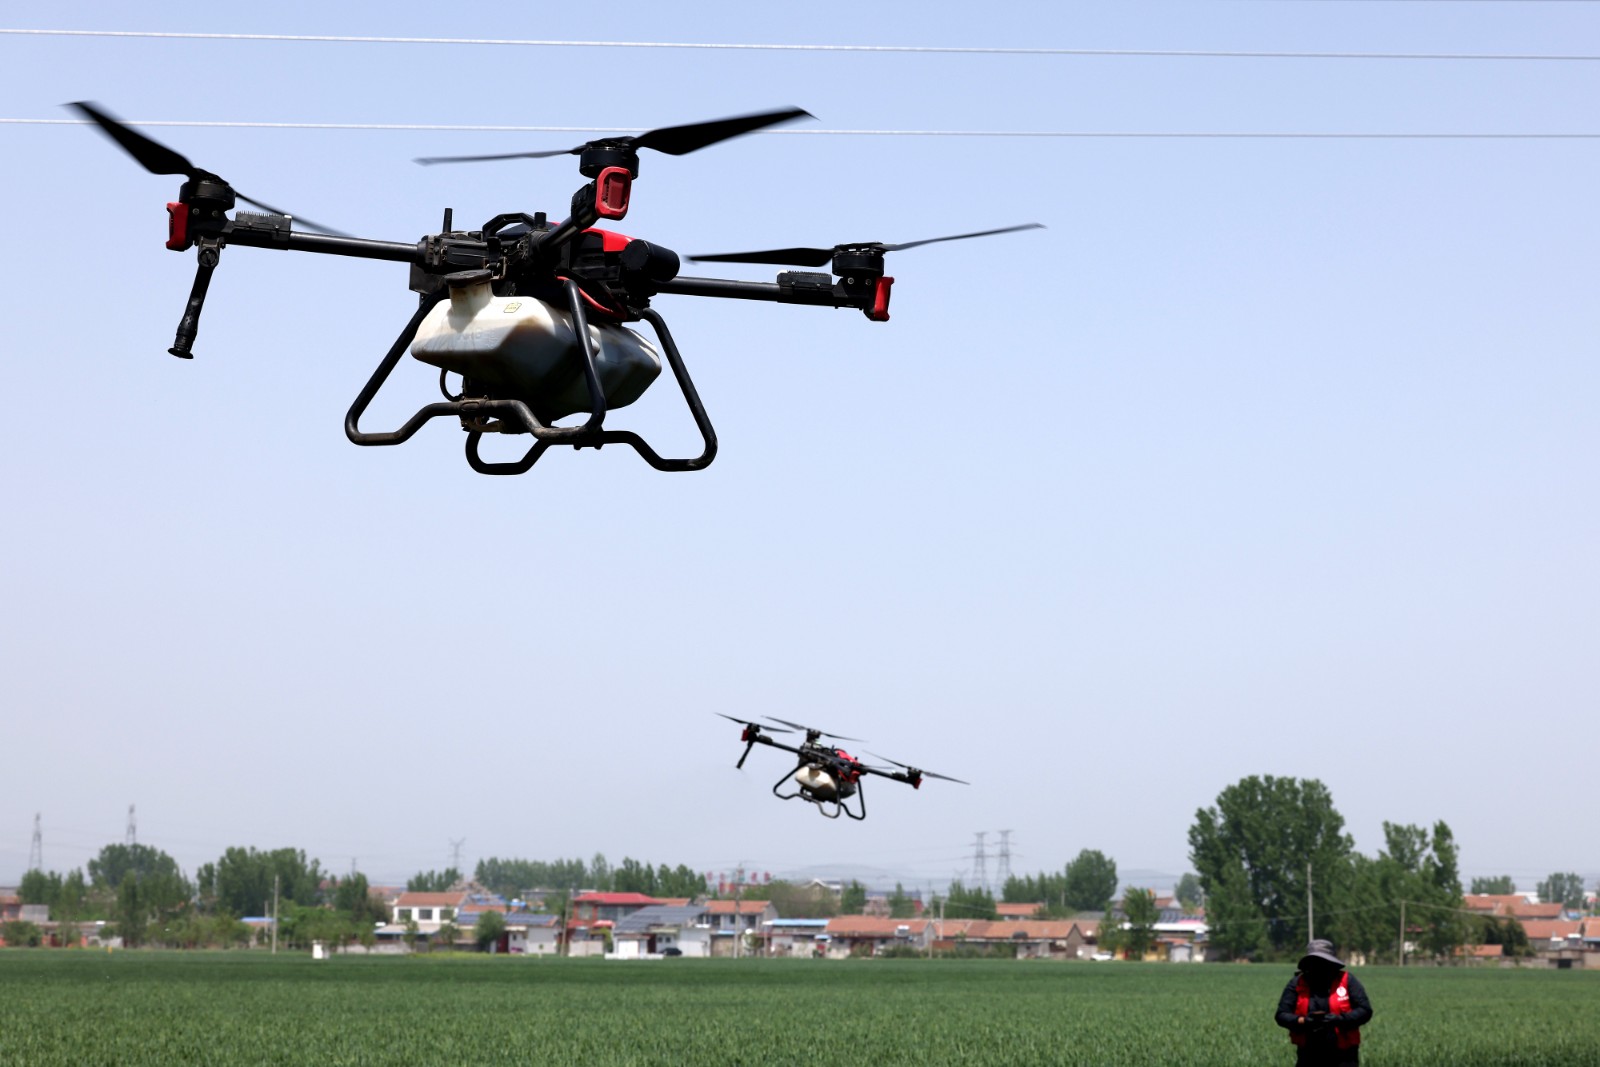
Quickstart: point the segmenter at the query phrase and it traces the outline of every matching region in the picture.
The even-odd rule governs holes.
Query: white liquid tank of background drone
[[[570,312],[531,297],[495,297],[487,281],[452,287],[449,299],[434,306],[418,328],[410,352],[418,360],[470,378],[528,402],[549,421],[592,409],[582,369],[581,350]],[[596,356],[596,368],[608,409],[621,407],[636,401],[660,373],[661,359],[656,349],[636,332],[616,324],[590,322],[588,331]]]
[[[836,788],[836,784],[833,778],[820,768],[812,766],[806,766],[797,771],[794,776],[797,783],[809,790],[826,795],[832,793]]]

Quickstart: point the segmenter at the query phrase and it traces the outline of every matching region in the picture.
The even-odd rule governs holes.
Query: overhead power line
[[[723,51],[769,51],[882,54],[890,53],[1019,56],[1263,59],[1600,62],[1600,54],[1429,52],[1117,49],[1014,47],[702,42],[631,41],[271,34],[143,31],[0,28],[0,35],[310,43],[544,47],[549,48],[718,50]]]
[[[756,131],[749,136],[947,137],[958,138],[1263,140],[1600,140],[1600,132],[1300,131],[1101,131],[1085,130],[1071,131],[884,129],[794,129]],[[255,122],[212,120],[131,120],[124,123],[135,127],[182,127],[310,130],[627,134],[636,134],[644,126],[624,127],[509,125],[468,124]],[[93,125],[85,119],[0,118],[0,125]]]

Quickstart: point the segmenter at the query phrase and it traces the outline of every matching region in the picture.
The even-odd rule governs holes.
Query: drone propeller
[[[873,753],[868,753],[873,757],[902,768],[915,777],[923,777],[951,781],[960,784],[971,784],[963,780],[925,770]]]
[[[767,726],[738,718],[721,713],[713,713],[730,720],[734,721],[749,728],[770,733],[791,733],[791,730],[783,729]]]
[[[648,148],[670,155],[680,156],[728,139],[773,125],[802,118],[815,118],[810,113],[796,106],[772,111],[684,125],[655,129],[639,135],[601,138],[567,149],[487,155],[418,158],[415,162],[425,165],[445,163],[493,161],[526,158],[547,158],[565,155],[581,155],[590,148],[621,147],[636,150]]]
[[[191,181],[209,180],[227,185],[217,174],[196,167],[185,157],[113,117],[89,102],[75,102],[67,105],[94,123],[151,173],[159,175],[184,175]],[[296,219],[307,229],[331,235],[345,237],[350,236],[330,227],[325,227],[242,194],[235,189],[233,193],[235,198],[273,214],[288,215]]]
[[[815,735],[819,737],[827,737],[843,741],[863,741],[863,739],[847,737],[827,732],[771,716],[766,717],[771,720],[800,731],[804,731],[809,735]]]
[[[741,253],[719,254],[689,257],[692,261],[746,263],[814,267],[827,265],[838,253],[852,251],[868,251],[887,252],[904,250],[927,244],[1008,233],[1044,227],[1039,222],[1021,225],[895,244],[886,244],[879,242],[861,242],[836,245],[829,248],[799,247]]]

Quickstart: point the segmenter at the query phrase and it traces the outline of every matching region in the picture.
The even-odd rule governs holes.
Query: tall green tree
[[[1041,872],[1036,875],[1013,875],[1008,877],[1002,888],[1001,900],[1008,903],[1035,903],[1043,905],[1043,914],[1060,915],[1073,911],[1066,903],[1066,875],[1064,871],[1051,872]]]
[[[946,914],[948,918],[993,920],[997,918],[996,902],[992,894],[982,886],[966,887],[959,879],[951,883],[945,901]]]
[[[839,906],[839,915],[859,915],[863,913],[867,902],[867,889],[858,881],[853,880],[842,889]]]
[[[912,897],[906,894],[902,884],[896,882],[895,891],[888,897],[889,917],[899,919],[914,917],[915,912],[915,903]]]
[[[1174,896],[1182,908],[1187,912],[1192,912],[1201,906],[1204,895],[1199,879],[1193,872],[1183,874],[1174,889]]]
[[[109,894],[118,892],[127,874],[132,874],[143,890],[143,895],[156,909],[167,910],[189,900],[193,894],[193,887],[184,876],[176,861],[165,852],[151,846],[140,844],[129,845],[118,843],[104,846],[96,857],[87,862],[88,871],[94,887]]]
[[[333,902],[334,910],[347,917],[358,931],[363,926],[369,926],[387,920],[388,910],[381,899],[373,895],[365,875],[358,872],[338,881],[334,889]]]
[[[1504,955],[1510,957],[1525,957],[1533,955],[1534,951],[1528,939],[1525,929],[1517,919],[1510,916],[1500,919],[1490,916],[1485,916],[1480,919],[1482,944],[1501,944]]]
[[[609,867],[604,873],[605,884],[597,884],[585,862],[578,858],[552,861],[520,859],[503,859],[495,857],[478,861],[473,880],[508,900],[514,899],[531,890],[561,890],[570,893],[589,888],[600,890],[609,889]],[[603,855],[596,859],[604,862]]]
[[[53,907],[53,914],[59,913],[59,918],[63,920],[80,920],[93,917],[88,887],[82,869],[74,869],[65,876],[62,882],[59,895]]]
[[[485,951],[493,951],[493,947],[506,930],[506,921],[501,912],[494,910],[487,910],[479,914],[475,924],[474,935],[478,947]]]
[[[1209,942],[1227,958],[1233,960],[1249,959],[1261,949],[1266,940],[1267,919],[1252,893],[1247,872],[1238,856],[1230,856],[1211,872],[1207,898],[1207,921]]]
[[[1156,935],[1155,926],[1159,919],[1159,912],[1154,891],[1147,889],[1130,889],[1124,895],[1122,905],[1127,922],[1124,932],[1124,943],[1130,958],[1141,959],[1155,943]]]
[[[1510,895],[1515,893],[1515,883],[1513,877],[1508,875],[1485,877],[1475,877],[1471,880],[1470,893],[1476,895]]]
[[[1397,958],[1400,948],[1401,904],[1403,900],[1407,949],[1432,957],[1446,957],[1468,940],[1475,928],[1461,912],[1463,904],[1453,834],[1442,820],[1430,831],[1420,826],[1383,823],[1385,845],[1370,868],[1377,890],[1367,899],[1354,902],[1362,929],[1355,938],[1364,945],[1378,943],[1376,954]]]
[[[1390,921],[1389,902],[1380,880],[1379,863],[1364,854],[1352,852],[1345,870],[1328,874],[1316,886],[1316,937],[1331,939],[1341,952],[1358,954],[1370,961],[1393,951],[1396,928]]]
[[[1077,911],[1105,911],[1115,895],[1118,881],[1115,861],[1097,850],[1084,849],[1065,867],[1063,889],[1067,906]]]
[[[1581,877],[1573,872],[1558,872],[1552,874],[1546,879],[1538,883],[1537,890],[1541,901],[1547,903],[1560,903],[1570,910],[1581,910],[1584,906],[1584,886]]]
[[[1189,832],[1190,856],[1207,897],[1214,897],[1219,879],[1236,865],[1245,872],[1249,895],[1267,921],[1267,938],[1280,953],[1296,950],[1306,942],[1308,883],[1331,878],[1346,867],[1353,846],[1327,789],[1319,780],[1250,776],[1224,789],[1213,807],[1197,811],[1195,822]]]
[[[60,873],[48,872],[38,869],[29,869],[22,877],[17,891],[22,903],[30,905],[44,905],[54,908],[61,891],[62,879]]]
[[[126,947],[137,947],[145,941],[149,920],[149,905],[141,897],[139,876],[134,870],[124,869],[122,880],[117,889],[116,906],[116,925],[118,934]]]
[[[589,866],[590,888],[599,891],[608,891],[612,889],[612,867],[603,853],[597,852],[591,860]]]
[[[270,915],[276,876],[281,913],[284,900],[310,908],[320,903],[323,874],[318,860],[308,860],[304,851],[291,848],[262,851],[253,848],[229,847],[216,863],[203,865],[198,873],[202,899],[212,900],[216,909],[237,917]]]

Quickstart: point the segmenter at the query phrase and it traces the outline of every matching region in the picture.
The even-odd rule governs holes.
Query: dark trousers
[[[1359,1067],[1359,1048],[1344,1050],[1332,1048],[1297,1047],[1296,1067]]]

